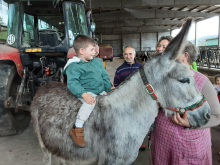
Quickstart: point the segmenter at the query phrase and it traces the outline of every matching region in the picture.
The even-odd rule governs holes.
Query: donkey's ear
[[[184,47],[186,39],[188,33],[192,22],[192,18],[188,18],[186,22],[183,25],[182,29],[179,33],[169,44],[163,54],[165,54],[163,55],[169,57],[170,60],[174,60],[178,58],[178,57],[182,51]]]

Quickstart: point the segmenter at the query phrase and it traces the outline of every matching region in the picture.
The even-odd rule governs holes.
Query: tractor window
[[[87,23],[86,20],[84,6],[81,4],[69,2],[68,2],[66,3],[65,4],[65,8],[67,19],[68,37],[69,35],[70,46],[74,45],[73,44],[73,42],[76,36],[80,34],[87,35],[88,35]]]
[[[64,33],[64,29],[65,29],[63,21],[60,16],[39,16],[38,23],[38,28],[39,30],[46,29],[53,29],[59,31],[63,31]]]
[[[63,20],[63,17],[59,16],[39,16],[38,19],[39,38],[39,46],[48,46],[52,47],[57,46],[64,40],[65,36],[65,28]]]
[[[18,47],[18,35],[19,29],[18,31],[19,27],[19,13],[20,5],[19,3],[15,3],[13,4],[9,4],[8,19],[8,31],[7,44],[12,46],[14,47]]]
[[[40,30],[45,29],[49,29],[49,24],[44,21],[40,19],[38,19],[38,25],[39,25],[38,29]]]
[[[34,16],[26,14],[24,14],[23,29],[22,47],[29,47],[34,46]]]

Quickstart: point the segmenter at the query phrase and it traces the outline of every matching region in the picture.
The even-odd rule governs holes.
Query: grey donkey
[[[51,154],[60,158],[62,163],[69,162],[75,165],[89,165],[93,164],[104,165],[128,165],[133,163],[137,157],[139,149],[150,127],[154,121],[158,113],[158,104],[147,92],[141,78],[139,70],[132,75],[121,85],[111,93],[105,96],[97,96],[96,105],[88,120],[84,124],[85,140],[87,144],[86,148],[80,148],[75,146],[69,134],[69,132],[75,121],[77,113],[82,103],[67,89],[66,85],[57,82],[53,82],[42,87],[38,90],[31,106],[31,112],[34,128],[39,140],[42,149],[44,153],[44,164],[51,165]],[[158,55],[149,61],[143,66],[147,78],[149,82],[153,87],[160,103],[166,113],[168,118],[175,112],[165,108],[186,107],[192,105],[202,99],[202,95],[197,88],[194,80],[192,71],[177,60],[178,55],[184,46],[184,42],[192,20],[188,19],[181,32],[173,40],[169,45],[164,53]],[[199,127],[207,123],[210,117],[210,107],[206,101],[201,107],[193,111],[188,111],[187,115],[191,126]]]

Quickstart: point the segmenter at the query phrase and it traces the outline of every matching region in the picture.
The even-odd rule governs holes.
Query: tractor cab
[[[24,53],[33,53],[39,56],[48,56],[52,51],[54,56],[64,56],[69,49],[73,44],[74,39],[77,35],[82,34],[87,35],[89,34],[88,25],[85,14],[84,1],[62,1],[62,3],[58,1],[40,1],[42,0],[34,1],[18,1],[14,0],[14,2],[10,1],[9,7],[8,18],[8,30],[7,45],[17,48]]]
[[[11,0],[4,0],[9,4],[7,34],[6,45],[0,45],[0,75],[1,79],[0,86],[0,118],[1,122],[0,129],[0,136],[12,135],[21,133],[28,125],[30,121],[30,117],[29,108],[37,90],[43,85],[52,81],[56,81],[65,83],[66,81],[65,76],[61,73],[67,61],[67,59],[75,55],[74,49],[72,48],[74,40],[77,35],[87,35],[92,37],[92,32],[94,32],[94,24],[91,17],[91,11],[88,11],[86,19],[86,17],[84,0]]]

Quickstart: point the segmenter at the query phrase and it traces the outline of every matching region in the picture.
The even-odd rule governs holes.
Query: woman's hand
[[[186,111],[182,118],[181,118],[179,113],[178,112],[174,114],[173,113],[172,119],[173,123],[177,124],[178,125],[185,127],[188,127],[189,129],[190,125],[189,121],[187,117],[187,113]]]

